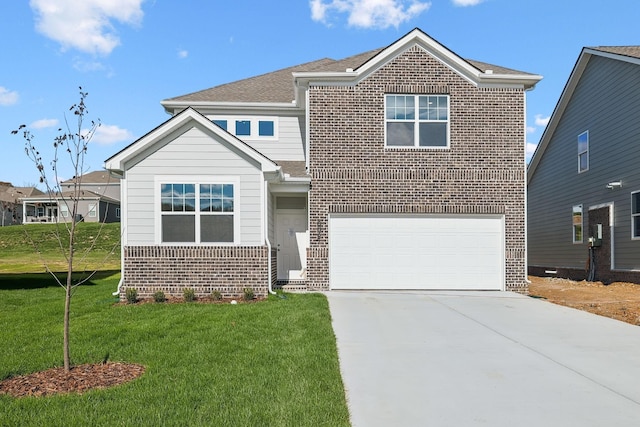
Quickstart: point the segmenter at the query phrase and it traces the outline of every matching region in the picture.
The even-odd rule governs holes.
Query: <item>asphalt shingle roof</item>
[[[640,59],[640,46],[636,45],[635,46],[604,46],[594,47],[591,49],[597,50],[603,52],[617,54]]]
[[[165,100],[167,102],[191,103],[196,102],[226,102],[291,103],[295,97],[292,72],[343,72],[350,68],[356,70],[384,49],[380,48],[348,57],[340,60],[326,58],[286,68],[272,72],[224,84],[203,90]],[[473,60],[467,60],[467,62],[481,71],[492,70],[496,74],[530,74],[511,69]]]

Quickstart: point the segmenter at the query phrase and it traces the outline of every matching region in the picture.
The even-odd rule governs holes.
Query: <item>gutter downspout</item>
[[[120,296],[121,290],[124,280],[123,273],[124,275],[124,250],[123,252],[124,244],[124,231],[126,228],[126,215],[123,215],[124,209],[122,209],[123,200],[126,204],[126,180],[123,186],[123,182],[125,178],[124,172],[120,175],[113,173],[115,172],[110,171],[110,175],[119,179],[120,179],[120,204],[121,208],[120,223],[121,228],[120,232],[121,234],[120,238],[121,244],[121,277],[118,283],[116,291],[112,293],[112,296]]]
[[[268,235],[268,220],[269,216],[268,189],[268,184],[267,179],[263,180],[264,190],[264,206],[265,210],[264,219],[264,233],[265,243],[268,249],[268,293],[273,295],[277,295],[276,294],[272,287],[272,256],[271,251],[272,247]]]

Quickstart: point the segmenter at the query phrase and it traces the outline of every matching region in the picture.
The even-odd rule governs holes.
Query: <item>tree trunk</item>
[[[65,372],[69,372],[71,367],[70,360],[69,326],[70,324],[70,306],[72,290],[73,261],[74,257],[74,242],[76,223],[75,216],[77,212],[77,198],[75,198],[72,211],[73,215],[71,222],[71,228],[69,232],[69,248],[68,265],[65,291],[66,295],[65,298],[64,321],[64,347],[63,351],[64,363],[64,368]]]

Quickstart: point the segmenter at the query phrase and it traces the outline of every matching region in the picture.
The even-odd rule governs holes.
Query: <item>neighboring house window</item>
[[[65,218],[69,217],[69,210],[67,205],[66,204],[62,204],[61,206],[60,204],[60,212],[61,216]]]
[[[573,236],[573,243],[583,243],[583,209],[582,205],[573,206],[572,218]]]
[[[386,143],[386,147],[412,147],[435,148],[447,148],[449,144],[449,97],[445,95],[387,95],[385,99]]]
[[[187,183],[189,184],[161,184],[161,224],[162,242],[170,243],[183,242],[205,243],[224,242],[234,242],[235,205],[234,200],[234,185],[225,183],[197,184]]]
[[[40,206],[38,206],[36,211],[36,215],[37,217],[41,217],[45,216],[45,211],[44,207]]]
[[[220,127],[225,130],[227,130],[227,120],[215,120],[216,119],[212,120],[212,122]]]
[[[116,208],[115,211],[116,218],[120,218],[121,214],[121,208]]]
[[[640,238],[640,191],[631,194],[631,211],[632,233],[632,238]]]
[[[93,218],[97,216],[96,204],[91,204],[89,205],[88,216]]]
[[[585,171],[589,169],[589,134],[587,130],[578,136],[578,172],[580,173]]]

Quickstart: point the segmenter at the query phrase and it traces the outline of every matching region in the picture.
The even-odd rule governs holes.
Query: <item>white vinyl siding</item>
[[[197,128],[191,128],[182,134],[178,134],[165,146],[150,154],[126,172],[127,179],[122,183],[127,186],[126,203],[127,226],[125,230],[127,244],[134,245],[155,244],[159,243],[159,231],[156,226],[155,209],[156,198],[155,183],[157,177],[179,177],[183,180],[189,176],[203,180],[223,180],[230,177],[237,181],[236,196],[239,211],[236,218],[239,222],[239,238],[235,244],[263,244],[261,236],[261,202],[262,198],[261,191],[262,174],[258,166],[247,161],[212,136]]]

